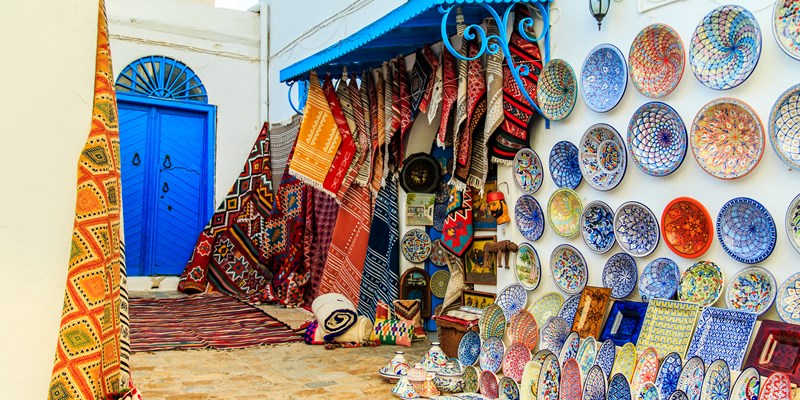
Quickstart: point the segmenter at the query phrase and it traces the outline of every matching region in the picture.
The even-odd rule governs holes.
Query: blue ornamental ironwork
[[[208,98],[206,90],[200,78],[185,64],[169,57],[152,55],[140,58],[127,65],[117,78],[115,86],[117,91],[164,99],[184,101],[193,101],[208,103]]]

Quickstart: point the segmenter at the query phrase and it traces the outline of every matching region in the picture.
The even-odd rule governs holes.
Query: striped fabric
[[[452,144],[453,138],[452,134],[453,130],[452,127],[455,109],[454,106],[458,96],[458,81],[455,57],[447,49],[442,49],[442,71],[443,75],[442,86],[442,107],[440,124],[436,139],[437,146],[444,148]]]
[[[379,191],[383,177],[383,169],[385,153],[386,127],[385,113],[384,76],[385,67],[381,70],[377,69],[370,75],[373,79],[374,84],[370,86],[369,91],[371,116],[373,123],[371,135],[373,142],[373,157],[371,177],[371,189],[374,195]]]
[[[269,125],[270,139],[270,147],[271,169],[274,173],[272,175],[272,186],[275,190],[279,187],[283,172],[286,170],[290,154],[297,138],[302,119],[302,115],[296,114],[287,120]]]
[[[486,85],[481,58],[476,59],[468,62],[468,75],[467,79],[468,85],[467,99],[468,113],[465,128],[460,134],[456,155],[456,163],[453,176],[455,181],[459,188],[466,189],[467,184],[476,185],[476,179],[470,179],[470,173],[474,148],[480,153],[485,152],[483,132],[486,110]],[[477,56],[481,44],[477,39],[468,43],[468,53],[470,58]]]
[[[502,67],[504,57],[502,51],[495,54],[487,54],[485,75],[486,85],[486,115],[482,135],[475,133],[468,185],[478,188],[482,192],[487,178],[489,165],[488,151],[488,143],[492,135],[501,125],[503,121],[503,82]],[[486,19],[487,35],[498,35],[498,29],[493,19]]]
[[[362,186],[367,186],[369,181],[371,154],[371,143],[369,129],[367,123],[369,117],[368,104],[366,108],[364,102],[368,100],[366,89],[367,83],[363,79],[360,90],[357,81],[357,77],[353,73],[348,85],[348,90],[353,111],[356,128],[357,143],[361,152],[362,161],[354,181]]]
[[[442,54],[436,67],[435,72],[432,78],[432,83],[430,99],[426,112],[427,112],[428,122],[430,126],[438,114],[439,107],[443,100],[443,64],[442,60],[445,54],[450,52],[443,49],[440,53]],[[437,146],[439,143],[439,137],[437,133]],[[443,147],[442,143],[441,147]]]
[[[335,155],[329,171],[325,178],[323,186],[326,191],[334,194],[338,201],[341,201],[349,185],[353,181],[346,181],[345,178],[355,155],[355,146],[349,126],[340,104],[331,80],[329,75],[325,77],[322,89],[329,106],[332,115],[340,134],[341,140],[338,150]]]

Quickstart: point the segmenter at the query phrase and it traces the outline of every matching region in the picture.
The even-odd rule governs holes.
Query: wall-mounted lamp
[[[589,4],[590,10],[592,14],[597,21],[598,25],[598,30],[602,29],[601,28],[601,23],[603,19],[607,14],[610,6],[611,0],[589,0]]]

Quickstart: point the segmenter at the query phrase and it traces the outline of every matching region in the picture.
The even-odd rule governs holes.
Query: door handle
[[[162,192],[165,193],[169,192],[169,187],[167,182],[164,182],[162,188]]]
[[[169,155],[167,154],[162,164],[164,168],[171,168],[172,166],[171,160]]]
[[[141,161],[138,152],[135,152],[135,153],[132,160],[132,165],[136,166],[140,165]]]

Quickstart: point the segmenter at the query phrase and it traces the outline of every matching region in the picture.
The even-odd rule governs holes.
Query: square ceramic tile
[[[740,370],[753,330],[757,314],[745,311],[708,307],[701,312],[698,324],[688,350],[687,357],[698,356],[708,365],[721,358],[726,361],[731,370]]]
[[[768,376],[776,372],[786,373],[794,384],[800,384],[800,325],[790,324],[776,321],[764,320],[761,324],[744,367],[755,367],[762,376]]]
[[[654,347],[659,355],[666,355],[672,352],[677,352],[684,360],[691,339],[700,308],[699,304],[661,299],[652,299],[649,303],[637,344],[637,348],[645,349],[649,347]]]
[[[611,288],[589,287],[588,286],[583,289],[571,330],[578,333],[581,338],[591,337],[595,338],[599,337],[603,324],[611,294]]]
[[[622,300],[617,300],[613,304],[601,336],[600,340],[603,341],[610,339],[618,346],[622,346],[626,343],[630,342],[636,344],[638,340],[640,331],[647,311],[648,303]]]

